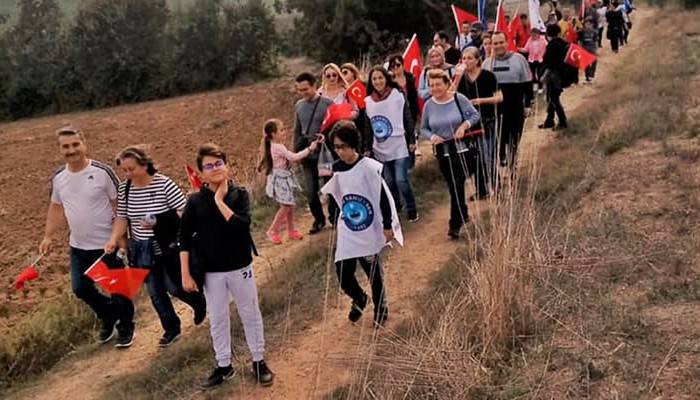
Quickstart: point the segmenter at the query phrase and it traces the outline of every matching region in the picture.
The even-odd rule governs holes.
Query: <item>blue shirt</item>
[[[470,101],[464,95],[457,93],[454,98],[453,96],[447,103],[437,103],[433,97],[426,101],[423,112],[420,133],[424,138],[429,139],[432,135],[436,135],[446,140],[452,139],[454,134],[457,129],[464,121],[469,121],[471,127],[476,126],[480,120],[479,114]],[[455,98],[459,101],[462,112],[461,115],[455,102]]]

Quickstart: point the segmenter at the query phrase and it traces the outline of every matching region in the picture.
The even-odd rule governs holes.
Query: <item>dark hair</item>
[[[367,85],[367,96],[371,95],[373,92],[378,91],[374,87],[372,81],[372,75],[376,72],[381,73],[384,77],[386,81],[386,86],[390,88],[400,89],[399,85],[393,80],[391,76],[386,69],[381,66],[372,67],[368,73],[367,80],[368,80]]]
[[[521,14],[520,15],[520,19],[526,19],[528,18],[528,14],[524,13],[523,13]]]
[[[388,63],[391,68],[391,64],[397,61],[402,65],[404,64],[404,60],[403,56],[399,53],[395,53],[395,54],[390,55],[387,60]]]
[[[357,151],[359,150],[360,140],[360,133],[358,129],[355,124],[351,121],[342,120],[336,123],[330,132],[331,144],[332,146],[336,138],[349,146],[353,149]]]
[[[439,31],[436,33],[442,40],[449,41],[449,37],[446,32],[442,31]]]
[[[312,73],[308,72],[303,72],[296,77],[295,81],[298,83],[307,82],[311,85],[313,86],[316,82],[316,78],[315,77]]]
[[[120,151],[116,158],[115,162],[117,166],[121,166],[122,161],[127,158],[131,158],[139,165],[146,168],[146,172],[151,176],[155,175],[158,171],[152,159],[148,154],[144,147],[136,145],[132,146],[128,146]]]
[[[202,171],[203,167],[203,158],[207,156],[218,158],[222,160],[226,163],[227,159],[226,153],[217,145],[213,143],[207,143],[202,145],[198,148],[197,153],[196,161],[199,171]]]
[[[270,174],[273,168],[273,164],[271,150],[272,135],[278,131],[281,123],[281,120],[273,118],[266,121],[263,128],[263,137],[261,141],[260,152],[260,159],[257,170],[260,172],[264,171],[266,175]]]
[[[505,32],[501,31],[495,31],[491,36],[492,38],[497,35],[503,35],[506,40],[507,38],[507,36]]]
[[[546,32],[547,36],[554,37],[555,37],[559,36],[561,32],[561,27],[557,24],[548,24],[546,28]]]

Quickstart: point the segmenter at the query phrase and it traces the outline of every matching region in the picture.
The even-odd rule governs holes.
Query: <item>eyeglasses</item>
[[[222,160],[217,160],[216,162],[203,164],[202,167],[204,171],[209,171],[221,169],[225,164],[226,163]]]
[[[325,77],[328,78],[337,78],[338,76],[338,75],[334,73],[329,73],[331,74],[325,74]]]
[[[350,148],[350,146],[349,145],[344,143],[336,144],[334,142],[333,147],[336,151],[339,150],[344,150]]]

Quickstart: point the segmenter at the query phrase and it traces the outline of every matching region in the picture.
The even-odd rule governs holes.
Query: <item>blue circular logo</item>
[[[370,121],[371,123],[375,138],[380,143],[385,141],[391,136],[393,132],[393,128],[391,123],[389,119],[381,115],[377,115],[372,117]]]
[[[342,217],[348,229],[355,232],[364,230],[371,226],[374,218],[374,210],[369,200],[362,196],[353,194],[348,194],[342,198]]]

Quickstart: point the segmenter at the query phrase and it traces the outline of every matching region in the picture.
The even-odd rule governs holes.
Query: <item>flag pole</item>
[[[402,59],[403,57],[405,59],[413,41],[416,37],[417,35],[418,34],[414,33],[409,41],[407,46],[402,55]],[[408,72],[410,72],[409,70]]]
[[[40,253],[39,256],[29,265],[35,266],[45,255],[45,253]]]
[[[457,27],[457,31],[460,35],[462,33],[461,31],[461,27],[459,21],[459,19],[456,12],[454,4],[452,4],[451,7],[452,13],[453,11],[453,16],[455,20],[455,23]]]
[[[84,275],[88,275],[86,274],[99,263],[107,254],[106,252],[103,252],[101,256],[84,272]]]

